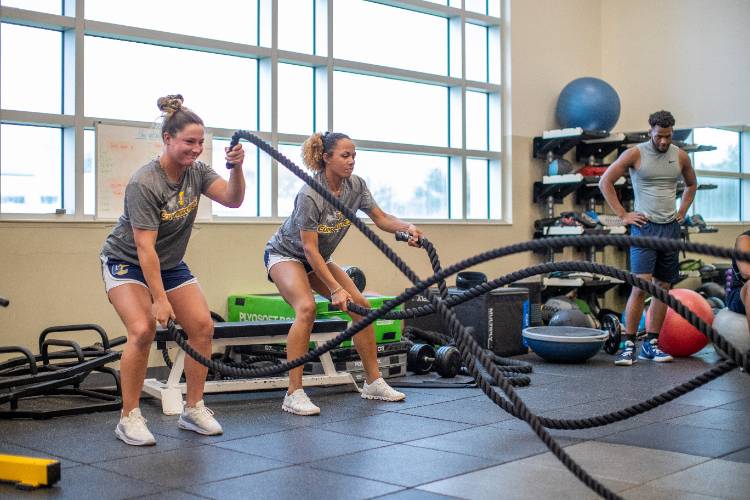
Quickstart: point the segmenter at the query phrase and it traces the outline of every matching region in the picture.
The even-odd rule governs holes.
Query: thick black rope
[[[463,327],[453,314],[449,316],[447,306],[436,298],[433,293],[429,295],[430,299],[448,325],[448,331],[457,336],[458,344],[467,367],[481,389],[494,403],[527,422],[537,435],[561,462],[588,487],[604,498],[619,498],[616,494],[595,480],[561,449],[544,427],[554,427],[567,424],[564,420],[544,419],[533,414],[525,405],[510,386],[511,385],[496,368],[494,364],[488,362],[485,351],[481,350],[475,342],[466,342],[467,338]],[[629,417],[648,410],[673,399],[737,367],[732,363],[726,362],[698,377],[704,380],[700,383],[692,383],[683,384],[665,394],[621,411],[598,418],[581,420],[580,423],[591,426],[602,425]],[[631,273],[627,273],[636,285],[647,285],[653,295],[665,302],[692,323],[699,327],[704,334],[709,330],[714,333],[713,329],[664,290],[642,280]],[[480,365],[488,371],[492,381],[502,389],[508,397],[508,402],[493,389],[489,380],[481,375]],[[435,253],[433,245],[426,245],[427,253]],[[626,273],[619,272],[624,279]]]
[[[461,293],[450,296],[445,302],[448,307],[452,307],[482,295],[501,286],[498,280],[482,283],[466,290]],[[435,309],[430,303],[425,305],[389,312],[383,315],[380,319],[412,319],[429,315],[435,313]],[[719,247],[708,246],[711,252],[706,251],[705,254],[720,257],[736,257],[742,260],[746,260],[742,257],[750,257],[750,254],[744,254]],[[538,245],[524,250],[514,250],[508,253],[496,254],[511,247],[503,247],[490,251],[494,255],[490,258],[483,259],[479,262],[483,262],[514,253],[519,253],[523,251],[538,251]],[[462,261],[449,268],[451,275],[472,266],[464,264],[468,261]],[[353,303],[350,309],[357,314],[364,315],[370,310]],[[434,283],[433,278],[445,279],[447,273],[440,271],[427,280]],[[527,247],[539,241],[550,241],[548,240],[535,240],[521,244]],[[586,244],[577,245],[569,242],[567,246],[584,248]],[[597,239],[605,237],[601,235],[586,237]],[[681,243],[676,249],[682,251],[684,247]],[[513,283],[505,281],[503,276],[503,285]],[[547,272],[557,271],[559,269],[551,269]],[[644,244],[648,248],[652,248],[652,245]],[[561,248],[558,244],[554,248]],[[689,252],[694,250],[685,248]]]
[[[600,246],[612,245],[625,248],[631,245],[663,251],[686,251],[726,258],[735,258],[746,261],[750,260],[750,254],[730,249],[708,245],[646,237],[610,236],[598,235],[594,236],[560,237],[541,240],[535,240],[491,250],[459,262],[435,274],[398,296],[395,300],[408,300],[438,282],[455,273],[490,260],[520,252],[540,250],[546,245],[552,248]],[[520,270],[493,281],[479,285],[452,299],[468,300],[500,286],[514,282],[533,275],[560,270],[576,270],[592,271],[592,268],[574,266],[599,266],[595,272],[621,278],[630,274],[618,269],[587,262],[564,263],[569,267],[563,269],[562,263],[548,263]],[[732,353],[725,351],[734,362],[747,369],[748,358],[744,353],[740,353],[730,344],[712,329],[700,330],[722,349],[725,345]],[[436,312],[433,305],[426,305],[404,311],[392,311],[385,302],[379,311],[388,313],[383,315],[384,318],[401,318],[401,313],[408,312],[419,316]],[[363,314],[371,311],[352,304],[350,309],[357,314]],[[669,306],[675,303],[663,295],[667,292],[655,290],[654,295],[659,294]],[[643,285],[634,285],[651,292],[649,283],[640,281]],[[454,300],[449,305],[455,305],[459,300]],[[631,284],[636,283],[625,278]],[[684,316],[689,322],[690,317]]]
[[[255,144],[289,169],[304,181],[349,219],[361,231],[415,284],[421,282],[416,274],[373,232],[358,219],[355,213],[330,194],[327,190],[271,146],[249,132],[239,131],[233,135],[230,147],[243,138]],[[535,416],[516,395],[511,385],[495,367],[486,356],[481,358],[487,370],[513,402],[517,409],[527,416],[527,420],[538,435],[558,458],[570,471],[590,488],[605,498],[619,498],[575,463],[538,422]],[[453,314],[431,291],[427,291],[431,301],[438,308],[443,321],[451,320],[455,330],[455,335],[459,340],[458,346],[464,356],[467,349],[471,348],[481,352],[481,348],[459,323]],[[379,311],[373,311],[357,323],[335,338],[294,361],[302,365],[303,359],[316,357],[337,345],[344,339],[346,334],[351,336],[375,320]],[[176,342],[190,355],[199,362],[211,368],[215,363],[217,371],[228,372],[248,371],[237,368],[233,368],[207,359],[191,349],[184,336],[177,335],[172,322],[170,328]],[[492,394],[495,390],[482,378],[476,366],[470,366],[468,371],[473,372],[481,387],[486,387]],[[399,304],[394,301],[387,301],[382,305],[389,310]],[[281,365],[274,368],[279,369]]]
[[[631,273],[607,266],[588,262],[574,261],[568,262],[546,263],[530,267],[484,284],[492,289],[532,276],[557,270],[566,271],[583,271],[609,275],[645,290],[662,300],[701,330],[705,334],[713,329],[663,289],[639,278]],[[605,425],[626,419],[653,409],[705,384],[736,367],[735,363],[726,362],[718,365],[688,381],[648,400],[630,407],[607,414],[577,420],[563,420],[540,418],[545,427],[563,429],[583,429]],[[504,401],[499,403],[502,408],[515,416],[520,417],[514,411],[512,406]],[[725,339],[719,335],[716,343],[720,345]]]
[[[530,377],[520,374],[532,372],[532,364],[516,360],[511,360],[515,363],[511,366],[506,366],[503,362],[504,358],[501,358],[485,348],[486,353],[493,361],[506,378],[516,387],[524,387],[530,385],[531,381]],[[403,336],[409,340],[415,337],[431,344],[454,345],[453,339],[446,335],[439,332],[422,330],[411,326],[404,327]]]
[[[521,361],[502,358],[485,349],[485,353],[495,364],[498,370],[507,378],[512,381],[523,381],[523,383],[513,384],[515,386],[525,386],[530,384],[530,377],[520,376],[516,374],[522,372],[529,373],[533,370],[530,364]],[[427,253],[434,273],[439,273],[442,269],[437,251],[433,244],[426,239],[420,243],[422,247]],[[449,298],[447,294],[447,288],[443,294],[443,288],[441,288],[441,298],[445,300]],[[488,290],[479,292],[482,294],[487,293]],[[445,284],[442,279],[438,284]],[[475,365],[477,360],[472,360]],[[467,293],[462,295],[466,297]]]
[[[402,336],[406,338],[415,338],[431,344],[440,345],[444,345],[449,343],[453,340],[446,335],[439,332],[425,330],[412,326],[405,326],[403,329]]]
[[[335,346],[342,340],[350,337],[374,320],[378,314],[388,311],[436,283],[438,276],[433,277],[408,290],[395,299],[385,302],[381,309],[370,311],[364,319],[353,325],[335,339],[300,358],[291,362],[272,368],[257,370],[242,370],[226,366],[221,363],[204,358],[190,348],[185,341],[184,337],[177,336],[176,340],[189,354],[205,365],[215,370],[231,374],[240,373],[236,376],[258,376],[258,372],[277,373],[306,362],[305,357],[313,358]],[[488,283],[501,286],[535,274],[557,270],[582,270],[581,266],[595,266],[582,269],[606,274],[611,271],[613,273],[622,273],[621,277],[632,284],[648,290],[684,316],[692,314],[662,289],[650,289],[651,284],[643,281],[634,276],[630,278],[629,273],[597,264],[582,262],[570,262],[566,263],[549,263],[512,273],[505,278]],[[655,403],[644,402],[629,409],[621,410],[607,416],[601,416],[579,421],[572,421],[545,419],[535,419],[540,425],[547,424],[554,428],[582,428],[607,424],[607,417],[621,420],[633,415],[633,411],[645,411]],[[497,404],[510,413],[518,417],[528,421],[524,416],[531,412],[525,411],[517,411],[515,402],[510,397],[512,406],[503,398],[498,395],[487,381],[482,377],[477,378],[478,373],[473,373],[483,391]],[[714,368],[711,375],[702,382],[698,380],[696,387],[734,368],[734,363],[725,363]],[[599,492],[599,488],[592,486],[568,463],[570,459],[564,460],[556,452],[555,455],[583,482],[603,496],[610,496]],[[672,394],[662,395],[653,398],[658,404],[671,400],[687,391],[676,388]],[[487,370],[496,382],[505,391],[504,387],[498,382],[503,376],[496,370]],[[711,330],[710,333],[719,338],[727,347],[726,353],[735,349]],[[472,258],[460,264],[470,267],[477,264]],[[462,351],[462,356],[467,364],[471,367],[470,358]],[[493,257],[493,252],[488,252],[483,258],[489,259]],[[457,264],[448,269],[462,270],[461,266]],[[700,320],[696,317],[687,319],[695,323]],[[648,245],[654,242],[647,241],[640,244]],[[539,436],[547,444],[549,439]],[[447,276],[446,269],[439,274]],[[471,338],[477,349],[482,350]],[[719,251],[728,252],[724,248]],[[549,448],[555,453],[554,447]],[[585,427],[576,427],[581,424]],[[538,435],[537,429],[532,425]],[[508,249],[497,249],[501,251]],[[459,345],[459,348],[466,346]]]
[[[423,330],[412,326],[406,326],[403,331],[403,336],[407,338],[414,337],[432,344],[445,345],[451,344],[454,341],[449,336],[439,332]],[[527,362],[499,356],[487,350],[485,350],[501,371],[505,372],[524,373],[531,373],[534,366]]]
[[[433,250],[434,251],[428,251],[428,254],[433,272],[439,272],[442,268],[437,252]],[[449,298],[448,289],[447,285],[444,279],[443,280],[438,281],[438,287],[441,299],[446,300]],[[428,240],[424,239],[421,243],[421,246],[426,249],[432,247]]]
[[[454,301],[452,305],[460,303],[510,283],[532,276],[557,271],[582,271],[611,276],[647,291],[667,304],[692,323],[699,322],[696,326],[709,338],[713,329],[662,288],[640,279],[632,273],[608,266],[589,262],[574,261],[570,262],[547,263],[531,267],[479,285],[456,297],[462,302]],[[703,385],[734,368],[733,363],[723,363],[680,385],[633,406],[607,414],[576,420],[539,418],[545,427],[563,429],[583,429],[605,425],[626,419],[653,409]],[[430,256],[431,263],[440,261],[431,255],[437,253],[429,242],[423,246]],[[421,316],[433,309],[432,304],[410,310]],[[507,411],[518,417],[508,402],[499,404]],[[722,336],[718,336],[716,343],[721,347]],[[509,371],[505,367],[499,366],[500,371]],[[361,313],[367,314],[368,310],[362,309]],[[436,273],[441,270],[433,267]],[[740,364],[746,364],[744,359]],[[450,304],[450,299],[446,304]]]
[[[610,276],[647,291],[673,309],[699,329],[705,335],[710,337],[710,333],[716,331],[665,290],[629,272],[605,265],[582,261],[567,262],[546,263],[530,267],[483,284],[476,288],[486,288],[490,290],[528,277],[553,271],[582,271]],[[627,419],[655,408],[699,387],[737,367],[733,362],[723,362],[688,381],[635,405],[606,414],[582,419],[551,419],[544,417],[539,417],[541,423],[547,428],[566,429],[584,429],[606,425]],[[508,402],[502,399],[498,404],[509,413],[520,418]],[[724,338],[717,334],[717,344],[721,345]]]
[[[444,282],[445,278],[460,270],[494,258],[537,248],[560,248],[566,246],[612,245],[622,247],[634,245],[660,249],[673,249],[673,242],[641,237],[637,238],[610,236],[598,236],[603,241],[592,241],[592,236],[576,237],[574,242],[567,237],[534,241],[510,246],[481,254],[439,272],[426,281],[420,281],[414,272],[374,233],[356,218],[355,214],[334,197],[323,187],[271,146],[248,132],[238,130],[232,138],[232,144],[236,144],[240,138],[244,138],[266,152],[302,179],[341,212],[381,250],[415,285],[395,299],[385,302],[380,310],[371,311],[362,319],[335,338],[296,360],[274,367],[273,373],[298,366],[333,348],[343,340],[352,336],[381,316],[418,293],[425,292],[431,303],[448,327],[470,371],[483,391],[497,404],[502,406],[505,401],[482,375],[472,360],[477,359],[508,398],[516,415],[525,420],[559,460],[580,480],[598,494],[606,498],[620,498],[593,478],[574,461],[566,453],[548,433],[537,416],[531,412],[517,395],[511,384],[448,308],[428,287],[434,284]],[[242,370],[208,360],[191,349],[184,336],[177,334],[172,324],[170,328],[176,341],[189,355],[210,368],[226,373],[241,371],[240,375],[245,376],[245,371],[260,372],[264,370]],[[680,249],[712,255],[727,256],[737,255],[744,260],[750,260],[750,255],[710,246],[677,242]],[[741,359],[741,355],[728,342],[724,341],[728,348],[727,353],[734,359]],[[711,328],[709,336],[719,337]]]
[[[572,459],[543,426],[536,415],[530,411],[524,402],[517,394],[511,383],[497,368],[490,358],[456,317],[432,290],[427,290],[429,299],[436,309],[449,331],[456,340],[456,345],[461,353],[468,371],[474,378],[482,391],[494,402],[499,405],[503,399],[495,390],[490,382],[483,375],[473,360],[477,359],[490,376],[495,385],[499,386],[512,404],[515,411],[532,429],[564,466],[588,487],[601,496],[608,499],[617,499],[621,498],[590,475],[576,462]]]
[[[171,370],[173,366],[173,363],[171,359],[169,354],[168,349],[165,345],[161,350],[162,357],[164,362],[167,367]]]

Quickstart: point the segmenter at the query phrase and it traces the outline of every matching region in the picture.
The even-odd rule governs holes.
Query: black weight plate
[[[461,356],[459,350],[452,346],[442,346],[437,350],[435,364],[437,370],[441,377],[448,378],[452,378],[457,375],[461,367]]]
[[[603,350],[609,354],[615,355],[619,349],[621,341],[621,324],[619,318],[614,314],[610,313],[602,314],[602,328],[608,332],[610,336],[604,341]]]
[[[429,372],[433,367],[435,356],[435,351],[433,347],[427,344],[414,344],[407,354],[407,366],[409,370],[416,374],[424,374]]]

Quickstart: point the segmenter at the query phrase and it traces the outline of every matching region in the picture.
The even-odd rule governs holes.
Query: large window
[[[727,178],[717,178],[705,176],[698,176],[698,183],[702,186],[711,186],[711,190],[699,190],[696,194],[693,209],[693,213],[701,215],[705,220],[715,222],[739,222],[740,208],[740,183],[737,179]]]
[[[701,146],[709,146],[715,149],[704,151],[698,151],[692,154],[692,161],[698,177],[699,186],[692,209],[692,213],[699,214],[707,221],[720,222],[737,222],[748,219],[746,215],[750,209],[750,198],[746,195],[749,189],[750,177],[743,166],[742,136],[747,134],[738,131],[715,128],[697,128],[692,131],[691,142]]]
[[[278,1],[279,11],[278,16],[279,20],[278,27],[278,45],[281,50],[311,54],[315,52],[314,27],[314,17],[316,13],[313,2],[306,1],[286,0]]]
[[[503,219],[501,194],[511,192],[502,186],[501,0],[395,0],[386,2],[363,0],[215,0],[207,10],[204,0],[112,1],[3,0],[0,30],[0,118],[2,145],[0,218],[97,219],[97,185],[109,164],[100,156],[101,172],[97,177],[96,129],[99,123],[143,128],[158,127],[157,97],[168,94],[183,94],[186,105],[201,115],[213,140],[213,166],[221,176],[228,176],[223,152],[234,129],[252,130],[302,167],[300,145],[314,131],[336,130],[350,135],[359,148],[355,173],[365,179],[382,209],[408,219],[485,221]],[[247,144],[245,166],[247,190],[243,207],[232,210],[213,204],[211,212],[214,218],[285,218],[291,211],[302,182],[266,154]]]
[[[63,0],[3,0],[2,4],[6,7],[12,7],[60,15],[62,12]]]
[[[211,0],[209,9],[205,0],[129,0],[125,2],[113,2],[109,0],[85,0],[85,19],[107,22],[137,28],[147,29],[252,45],[258,45],[258,11],[257,0]]]
[[[62,61],[61,57],[62,37],[61,32],[2,23],[0,27],[0,60],[2,64],[0,75],[0,106],[4,109],[31,111],[49,113],[60,113],[62,109],[61,91],[62,83]]]
[[[84,79],[84,111],[87,116],[148,122],[154,121],[159,115],[155,99],[160,96],[179,93],[186,97],[186,105],[198,113],[208,127],[242,128],[247,126],[248,117],[256,117],[256,99],[257,65],[256,60],[180,49],[87,36],[85,40],[86,61]],[[137,72],[132,65],[121,63],[129,60],[138,61]],[[242,82],[242,93],[237,91],[238,82]],[[167,71],[165,67],[182,69],[177,71]],[[236,99],[226,99],[235,93],[239,94]]]
[[[436,146],[448,146],[448,90],[444,87],[338,71],[334,75],[335,98],[334,103],[334,122],[337,129],[345,131],[352,137],[370,138],[378,141]],[[442,120],[435,119],[440,116],[446,117]]]
[[[336,0],[334,10],[334,57],[347,60],[356,61],[443,75],[447,75],[448,63],[448,19],[362,0]]]
[[[278,64],[278,128],[281,132],[291,134],[310,134],[314,132],[314,69],[309,67],[289,64]]]
[[[3,146],[0,151],[0,160],[2,167],[2,183],[0,183],[0,209],[4,213],[53,213],[62,206],[61,193],[61,175],[60,160],[62,149],[62,134],[59,128],[12,125],[3,123],[0,127],[0,142]]]
[[[293,209],[296,195],[303,185],[303,181],[286,168],[280,167],[278,171],[278,215],[282,217],[290,215]],[[304,168],[301,155],[301,145],[280,144],[278,148],[280,152],[293,162],[299,167]],[[308,174],[313,175],[313,172],[307,171]]]
[[[398,214],[408,213],[410,217],[429,219],[449,219],[448,179],[449,175],[449,161],[447,157],[359,150],[357,154],[355,170],[366,182],[378,205],[387,212]]]

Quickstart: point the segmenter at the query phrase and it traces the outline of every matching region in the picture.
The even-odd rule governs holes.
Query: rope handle
[[[230,151],[239,143],[240,139],[240,138],[239,134],[235,133],[232,137],[230,141],[229,147],[229,151]],[[226,165],[226,169],[232,169],[236,166],[227,161]]]
[[[397,231],[394,233],[396,241],[404,242],[408,242],[412,236],[409,232],[405,231]],[[422,237],[418,237],[420,238],[417,238],[417,242],[420,247],[422,246]]]

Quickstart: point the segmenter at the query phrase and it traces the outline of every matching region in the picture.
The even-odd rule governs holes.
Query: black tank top
[[[733,272],[732,281],[732,288],[740,288],[744,285],[746,280],[743,278],[741,274],[735,258],[732,258],[732,268]],[[750,230],[741,233],[738,237],[743,236],[750,236]]]

